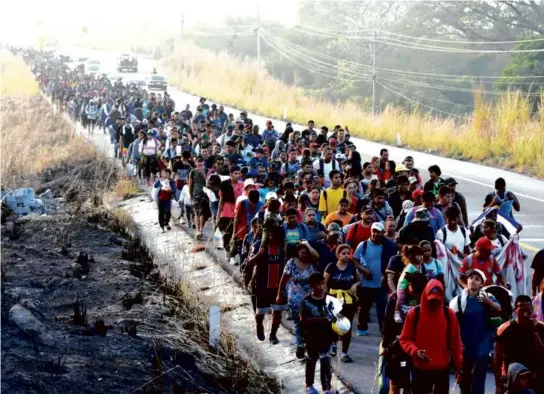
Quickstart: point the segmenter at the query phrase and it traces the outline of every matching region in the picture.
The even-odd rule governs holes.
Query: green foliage
[[[531,52],[513,53],[510,58],[510,63],[506,66],[501,75],[502,77],[500,81],[499,86],[504,89],[513,88],[527,92],[536,93],[541,89],[541,85],[537,84],[524,84],[518,83],[520,79],[514,77],[527,76],[544,76],[544,41],[533,41],[516,44],[516,50],[543,50],[543,52]]]

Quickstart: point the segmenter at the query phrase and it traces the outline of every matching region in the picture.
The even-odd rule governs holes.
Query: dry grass
[[[133,179],[123,176],[119,180],[115,186],[113,192],[117,198],[121,200],[125,200],[135,196],[141,195],[142,191],[139,189],[135,179]]]
[[[0,115],[2,121],[0,150],[2,155],[0,173],[3,188],[30,186],[25,181],[45,170],[65,163],[92,162],[98,159],[99,155],[90,142],[75,134],[75,126],[59,114],[53,115],[50,104],[39,95],[39,88],[31,73],[21,59],[17,58],[6,52],[2,52],[2,59],[7,61],[2,66],[6,65],[6,73],[2,72],[2,83],[6,79],[8,83],[2,86],[2,93]]]
[[[6,50],[0,50],[0,74],[1,96],[20,97],[27,97],[39,94],[39,87],[32,74],[28,69],[21,58],[16,57]]]
[[[74,125],[69,123],[62,115],[54,115],[51,111],[51,106],[39,96],[24,98],[2,98],[0,115],[3,123],[0,148],[2,157],[0,171],[3,188],[23,186],[25,180],[48,169],[64,163],[92,162],[98,159],[99,155],[92,144],[76,134]]]
[[[306,95],[302,89],[284,84],[256,67],[255,61],[234,57],[225,53],[217,54],[190,44],[178,45],[172,56],[163,61],[163,66],[172,83],[187,91],[213,98],[213,100],[276,118],[282,118],[285,107],[291,120],[304,124],[310,119],[315,120],[317,125],[347,124],[352,134],[363,138],[392,144],[396,143],[396,133],[400,133],[403,144],[412,149],[421,150],[435,149],[442,155],[510,168],[544,178],[544,106],[540,106],[538,119],[531,118],[531,108],[529,100],[518,92],[504,93],[495,103],[489,103],[477,95],[473,119],[460,122],[412,112],[389,106],[379,116],[373,117],[353,103],[334,104]],[[544,103],[544,93],[540,99]]]

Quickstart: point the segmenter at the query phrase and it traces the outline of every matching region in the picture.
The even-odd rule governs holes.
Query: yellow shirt
[[[334,212],[338,210],[339,202],[344,196],[344,190],[341,188],[335,189],[329,188],[321,193],[319,204],[319,208],[318,208],[320,212],[325,212],[322,218],[326,218],[327,215]],[[325,191],[327,196],[325,199]]]

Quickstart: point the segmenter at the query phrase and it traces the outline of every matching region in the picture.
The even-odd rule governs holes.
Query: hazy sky
[[[197,23],[209,22],[210,25],[216,25],[228,15],[249,16],[257,14],[257,0],[209,0],[205,1],[163,0],[158,2],[97,0],[85,2],[77,2],[65,0],[35,0],[19,1],[15,0],[3,3],[3,17],[0,26],[0,40],[4,42],[21,41],[37,41],[39,35],[69,37],[82,33],[83,25],[90,30],[113,34],[121,29],[135,29],[162,32],[179,32],[181,28],[181,16],[185,14],[185,26],[187,30]],[[294,23],[296,16],[297,0],[259,0],[261,20],[282,22],[288,24]],[[153,13],[148,12],[149,7]]]

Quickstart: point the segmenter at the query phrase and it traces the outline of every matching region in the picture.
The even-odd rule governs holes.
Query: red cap
[[[441,300],[444,298],[442,289],[441,288],[437,286],[432,288],[427,297],[428,300],[434,299]]]
[[[267,126],[272,125],[272,121],[271,120],[267,120],[266,123]]]
[[[412,194],[412,199],[415,200],[416,200],[417,197],[422,197],[424,193],[423,190],[419,189],[415,190]]]
[[[336,145],[336,139],[332,138],[329,140],[330,145]]]
[[[494,246],[489,238],[485,237],[482,237],[476,242],[475,247],[476,250],[485,249],[490,250],[494,249]]]

